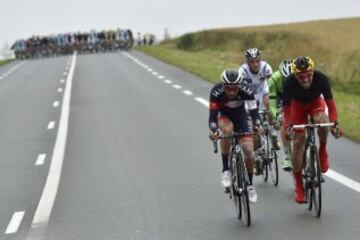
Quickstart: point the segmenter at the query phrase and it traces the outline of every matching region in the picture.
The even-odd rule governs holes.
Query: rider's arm
[[[217,120],[218,112],[219,112],[217,103],[215,102],[210,102],[209,105],[209,122],[208,122],[210,130],[212,131],[216,131],[218,129]]]
[[[251,117],[254,125],[258,125],[260,122],[260,115],[259,115],[257,103],[254,97],[253,98],[252,100],[247,100],[247,106]]]
[[[265,68],[265,73],[264,74],[266,78],[267,79],[268,79],[273,75],[273,71],[270,65],[268,63]]]
[[[249,112],[252,120],[255,125],[258,125],[260,122],[260,118],[259,111],[257,105],[256,100],[251,100],[247,102]]]
[[[274,119],[276,118],[277,108],[277,91],[275,81],[276,81],[274,77],[276,76],[272,76],[269,80],[269,109],[272,119]]]
[[[221,103],[217,97],[218,95],[216,87],[216,85],[212,90],[210,94],[209,109],[209,116],[208,125],[211,131],[215,131],[218,129],[217,118],[219,113],[220,105]]]
[[[326,102],[329,112],[329,118],[330,122],[335,122],[337,119],[337,112],[335,102],[332,94],[330,85],[329,80],[325,75],[321,74],[322,76],[322,83],[321,81],[322,87],[322,93]]]
[[[284,83],[283,92],[283,100],[284,118],[284,125],[287,127],[289,125],[290,111],[290,107],[292,94],[291,79],[292,78],[287,78]]]

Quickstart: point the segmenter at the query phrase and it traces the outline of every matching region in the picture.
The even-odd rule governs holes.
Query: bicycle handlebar
[[[309,124],[304,124],[296,125],[292,125],[291,124],[290,129],[297,129],[314,128],[327,127],[331,126],[335,126],[337,124],[335,123],[321,123],[315,124],[311,123]]]
[[[215,152],[215,155],[218,151],[217,141],[213,141],[214,154]]]
[[[254,135],[255,133],[242,134],[238,133],[232,133],[234,134],[225,135],[223,134],[218,137],[218,139],[230,139],[234,137],[239,137],[245,135]],[[214,153],[216,154],[218,151],[217,140],[214,140],[213,143]]]

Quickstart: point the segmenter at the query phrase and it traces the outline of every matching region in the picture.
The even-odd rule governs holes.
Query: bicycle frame
[[[318,124],[310,123],[311,124],[293,125],[291,129],[306,129],[306,138],[305,145],[303,153],[303,163],[302,163],[304,183],[304,187],[306,195],[306,199],[308,204],[308,210],[310,211],[314,208],[314,215],[319,218],[321,214],[322,201],[321,184],[323,181],[322,175],[320,169],[320,163],[318,155],[317,150],[315,135],[315,129],[322,127],[334,126],[334,123],[322,123]]]

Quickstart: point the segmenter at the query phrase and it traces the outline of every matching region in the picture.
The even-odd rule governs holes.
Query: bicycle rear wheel
[[[262,159],[261,164],[261,172],[263,176],[264,182],[267,182],[268,181],[269,169],[268,163],[267,161],[269,160],[265,159]]]

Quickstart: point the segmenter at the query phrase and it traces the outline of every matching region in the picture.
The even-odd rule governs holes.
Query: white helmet
[[[245,56],[247,60],[256,59],[262,58],[261,57],[261,51],[259,49],[255,48],[252,48],[245,51]]]
[[[290,75],[292,71],[291,67],[292,63],[291,60],[284,60],[279,66],[279,70],[281,74],[284,78],[286,78]]]

